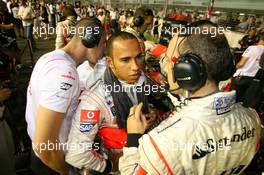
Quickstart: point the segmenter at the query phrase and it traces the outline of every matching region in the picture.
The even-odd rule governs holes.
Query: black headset
[[[141,15],[135,16],[133,20],[133,22],[134,26],[139,27],[141,27],[144,23],[145,22],[144,17],[149,16],[151,16],[152,15],[153,17],[153,13],[150,9],[146,9],[143,14],[143,16]]]
[[[194,53],[189,53],[184,54],[179,57],[173,68],[173,74],[174,82],[176,82],[177,80],[178,85],[182,88],[190,91],[194,91],[202,87],[206,82],[208,75],[207,76],[206,66],[202,58],[198,55]],[[219,74],[217,78],[217,81],[222,81],[226,80],[232,76],[235,72],[236,68],[235,67],[234,60],[229,58],[225,64],[227,65],[228,69]],[[206,24],[210,24],[214,26],[218,26],[213,23],[209,21],[205,20],[201,20],[201,21],[196,22],[189,25],[186,27],[196,27],[200,25]],[[187,33],[182,33],[178,35],[180,36],[185,36],[187,37],[191,35],[190,30],[187,30]]]
[[[140,16],[138,16],[134,18],[133,22],[134,26],[139,27],[143,25],[144,23],[144,17]]]
[[[87,48],[92,48],[98,46],[99,43],[101,39],[103,28],[101,23],[99,19],[97,18],[90,18],[95,21],[93,23],[94,25],[92,26],[88,26],[93,28],[92,29],[92,32],[87,32],[85,29],[85,33],[83,37],[82,38],[82,44]],[[94,28],[98,28],[97,30]],[[87,30],[90,31],[91,31],[91,30]]]
[[[185,53],[179,57],[173,68],[173,74],[174,82],[176,82],[177,80],[178,85],[182,88],[190,91],[194,91],[202,87],[206,82],[208,75],[207,77],[207,72],[205,64],[201,57],[196,54],[192,53]],[[234,65],[233,59],[229,59],[227,63],[226,62],[228,70],[222,71],[218,76],[216,80],[218,81],[222,81],[226,80],[232,76],[235,72],[235,63]]]
[[[205,65],[201,58],[197,55],[192,53],[187,53],[182,55],[178,58],[178,59],[173,68],[173,74],[174,82],[178,81],[177,82],[180,87],[187,90],[193,91],[198,89],[202,87],[206,82],[207,78],[207,74]]]

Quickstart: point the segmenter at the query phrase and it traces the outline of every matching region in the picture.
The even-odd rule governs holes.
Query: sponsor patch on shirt
[[[100,115],[100,111],[92,110],[81,110],[80,117],[80,122],[85,123],[94,124],[99,123]]]
[[[75,80],[75,76],[74,78],[71,71],[69,71],[67,75],[61,75],[61,77],[69,79]]]
[[[60,85],[60,89],[65,90],[65,91],[70,89],[72,86],[73,85],[65,82],[62,82]]]
[[[97,124],[80,124],[80,131],[83,132],[87,132],[91,131],[91,129]]]
[[[218,97],[214,99],[214,107],[216,110],[217,115],[220,115],[228,112],[232,109],[229,108],[235,103],[235,96],[230,96],[226,97]]]

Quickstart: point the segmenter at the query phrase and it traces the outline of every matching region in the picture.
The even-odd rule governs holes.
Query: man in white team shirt
[[[241,101],[243,97],[246,89],[248,88],[251,83],[253,78],[256,74],[259,69],[260,68],[259,63],[261,56],[264,52],[264,34],[263,32],[258,35],[259,39],[260,38],[259,42],[255,45],[251,46],[249,46],[243,54],[242,57],[236,66],[237,69],[234,75],[234,78],[232,82],[232,86],[231,87],[237,91],[237,97],[238,97],[237,101]]]
[[[76,23],[76,33],[71,41],[63,48],[46,54],[41,57],[36,64],[32,73],[27,92],[27,97],[26,118],[28,125],[28,133],[32,141],[34,151],[31,157],[31,167],[35,174],[58,174],[66,175],[69,171],[69,165],[65,163],[64,154],[64,149],[68,149],[60,143],[66,143],[71,123],[71,118],[77,106],[78,100],[80,93],[80,87],[78,74],[76,69],[76,65],[82,63],[85,59],[89,59],[89,62],[96,64],[97,60],[102,57],[102,52],[104,48],[105,36],[103,28],[97,18],[85,18]],[[51,144],[54,148],[50,147]],[[91,34],[91,28],[93,32]]]

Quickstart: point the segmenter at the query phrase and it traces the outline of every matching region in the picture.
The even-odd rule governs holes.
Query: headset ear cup
[[[92,37],[89,36],[91,35],[86,35],[86,36],[82,38],[82,44],[87,48],[92,48],[96,45],[95,44]]]
[[[98,46],[99,43],[101,38],[101,34],[100,33],[95,35],[94,33],[96,32],[91,32],[93,33],[88,33],[90,34],[86,33],[85,35],[82,39],[82,44],[87,48],[92,48],[96,46]]]
[[[139,27],[143,25],[144,23],[144,18],[142,16],[138,16],[136,17],[135,17],[133,22],[134,26]]]
[[[94,26],[90,26],[86,27],[85,33],[83,37],[82,38],[82,44],[87,48],[92,48],[96,46],[98,46],[99,42],[100,42],[102,33],[100,32],[104,29],[103,28],[99,19],[95,18],[94,17],[95,23],[94,21],[95,25]]]
[[[180,56],[173,69],[174,82],[175,80],[181,88],[192,91],[196,90],[202,87],[206,82],[207,78],[207,74],[205,65],[199,56],[194,54],[188,53],[181,56]]]

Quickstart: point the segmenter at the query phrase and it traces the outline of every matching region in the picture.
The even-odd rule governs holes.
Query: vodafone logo
[[[81,110],[80,113],[80,122],[85,123],[92,124],[99,123],[100,115],[100,111],[94,110]]]
[[[87,118],[89,119],[93,119],[95,115],[94,112],[87,112]]]

